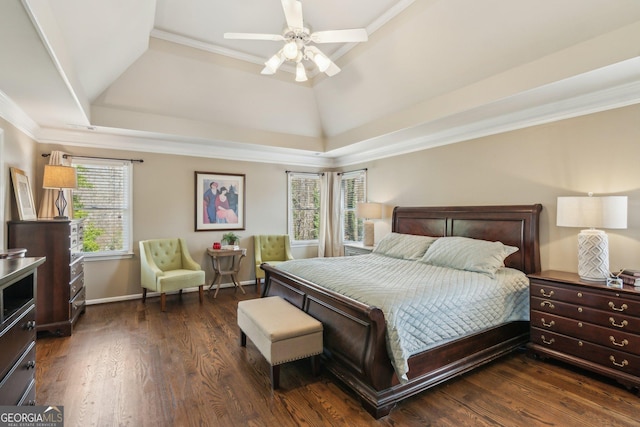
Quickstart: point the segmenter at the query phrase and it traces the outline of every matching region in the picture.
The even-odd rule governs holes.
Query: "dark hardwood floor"
[[[357,399],[326,372],[317,377],[312,376],[310,361],[304,360],[284,365],[281,370],[281,389],[274,392],[270,387],[268,365],[252,343],[240,348],[236,316],[237,300],[257,297],[252,287],[247,287],[247,295],[223,288],[215,301],[209,293],[203,305],[199,305],[197,293],[167,296],[167,312],[161,313],[159,298],[150,298],[145,306],[139,300],[91,306],[80,320],[72,336],[63,338],[40,336],[37,341],[37,399],[39,405],[64,405],[65,426],[347,426],[640,426],[640,398],[613,382],[559,363],[538,361],[518,352],[402,402],[386,417],[377,421],[361,408]]]

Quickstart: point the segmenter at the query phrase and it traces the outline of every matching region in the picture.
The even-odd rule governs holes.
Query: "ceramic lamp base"
[[[374,223],[371,221],[365,221],[363,225],[364,229],[363,244],[365,246],[373,246],[374,244]]]
[[[611,275],[609,269],[608,237],[605,232],[600,230],[589,229],[580,231],[578,238],[578,273],[581,279],[591,281],[604,281]]]

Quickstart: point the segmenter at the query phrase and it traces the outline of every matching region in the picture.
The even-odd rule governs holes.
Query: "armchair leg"
[[[199,301],[201,305],[203,303],[204,295],[204,291],[203,286],[205,285],[200,285],[199,288]]]
[[[256,285],[256,291],[259,295],[260,293],[261,279],[257,277],[256,277],[255,281]]]
[[[166,293],[161,293],[161,311],[164,312],[166,308]]]
[[[148,288],[143,288],[142,301],[144,303],[146,303],[147,289]]]

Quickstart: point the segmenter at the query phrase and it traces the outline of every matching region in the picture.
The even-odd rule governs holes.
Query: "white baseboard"
[[[143,298],[142,297],[142,293],[137,294],[127,295],[113,297],[87,300],[85,305],[92,305],[115,302],[139,299]],[[182,292],[198,292],[198,287],[184,288]],[[148,292],[146,297],[159,297],[161,293],[157,292]],[[234,287],[234,283],[224,283],[226,284],[221,284],[220,288],[230,288]],[[246,281],[240,283],[245,286],[255,285],[255,281]],[[209,288],[209,283],[204,287],[206,292]],[[178,291],[168,293],[168,295],[179,293]],[[211,292],[215,291],[215,287],[213,291]]]

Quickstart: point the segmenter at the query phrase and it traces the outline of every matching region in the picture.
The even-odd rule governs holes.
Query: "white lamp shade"
[[[45,165],[44,169],[43,184],[43,188],[48,189],[73,189],[77,188],[77,184],[76,169],[70,166],[54,165]]]
[[[627,196],[620,196],[590,197],[557,197],[557,226],[588,228],[582,230],[578,236],[578,274],[583,280],[596,281],[605,281],[611,274],[609,268],[609,261],[608,238],[605,232],[595,228],[622,229],[627,228]]]
[[[373,219],[378,219],[382,218],[382,204],[376,203],[367,202],[365,203],[357,203],[356,208],[356,215],[358,218]]]
[[[557,202],[557,226],[587,228],[624,229],[627,227],[627,196],[607,196],[603,197],[558,197]]]

